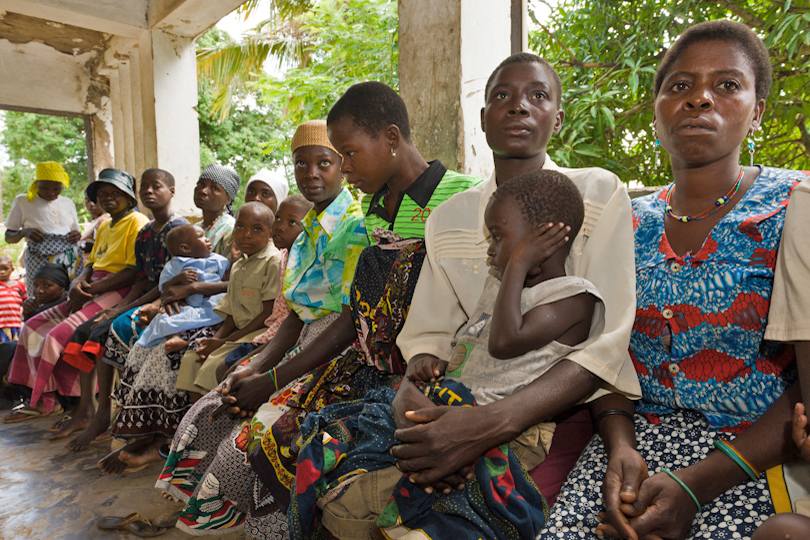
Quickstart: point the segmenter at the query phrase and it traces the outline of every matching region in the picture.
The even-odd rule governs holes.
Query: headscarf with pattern
[[[233,169],[229,167],[217,164],[211,164],[206,167],[200,175],[199,179],[206,179],[215,182],[224,189],[231,200],[226,206],[226,209],[230,215],[234,215],[233,208],[233,204],[240,186],[241,180],[237,172]]]

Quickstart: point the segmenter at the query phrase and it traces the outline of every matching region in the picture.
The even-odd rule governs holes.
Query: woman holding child
[[[157,287],[158,274],[153,274],[155,286],[150,289],[150,304],[140,307],[137,314],[132,309],[116,319],[102,359],[104,372],[112,374],[111,367],[123,370],[122,381],[113,396],[123,408],[113,427],[112,434],[136,439],[129,444],[112,452],[97,464],[107,474],[120,473],[129,466],[137,467],[160,458],[158,450],[167,437],[171,437],[185,412],[190,406],[188,395],[175,387],[179,363],[183,350],[167,352],[164,339],[149,348],[134,344],[142,330],[156,314],[161,291]],[[203,211],[202,227],[208,243],[216,249],[233,227],[232,204],[239,186],[239,176],[231,169],[214,163],[202,171],[194,193],[195,205]],[[172,291],[172,301],[180,301],[193,294],[213,295],[225,292],[227,285],[223,283],[189,280],[175,285],[184,289]],[[97,435],[107,418],[108,408],[99,407],[93,426],[93,431],[82,435],[82,445],[94,431]],[[165,256],[162,260],[161,271],[169,255],[166,241],[170,230],[156,239],[163,248]],[[221,249],[230,257],[230,246]],[[161,300],[166,302],[165,289]],[[170,197],[164,201],[167,209]],[[154,272],[157,265],[150,264]]]
[[[728,21],[711,21],[688,29],[668,51],[655,76],[655,129],[663,148],[670,153],[674,183],[663,191],[634,201],[637,279],[637,309],[630,350],[644,396],[636,406],[620,394],[608,394],[593,403],[592,409],[601,438],[594,438],[568,479],[542,538],[584,538],[596,534],[628,538],[745,538],[775,510],[763,472],[790,459],[797,452],[788,428],[799,393],[792,348],[763,340],[775,267],[787,203],[794,186],[807,177],[806,173],[740,164],[740,146],[759,128],[771,82],[771,65],[765,45],[748,27]]]

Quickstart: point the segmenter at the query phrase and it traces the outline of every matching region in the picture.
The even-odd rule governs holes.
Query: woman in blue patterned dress
[[[591,405],[599,435],[592,440],[567,480],[541,538],[595,538],[595,534],[625,538],[700,539],[747,538],[774,511],[764,471],[788,461],[796,453],[790,437],[791,413],[799,395],[792,348],[763,340],[777,253],[787,204],[793,188],[806,174],[762,166],[740,166],[740,148],[747,136],[758,130],[772,78],[767,48],[749,28],[729,21],[714,21],[694,26],[684,33],[667,53],[655,77],[655,129],[663,147],[670,155],[674,182],[666,190],[633,201],[637,271],[637,312],[629,349],[644,396],[636,405],[617,393],[604,396]]]

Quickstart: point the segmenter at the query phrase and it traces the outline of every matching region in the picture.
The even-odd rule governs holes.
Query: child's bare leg
[[[166,436],[153,436],[152,441],[145,445],[135,448],[128,448],[128,445],[121,449],[118,459],[131,467],[135,467],[154,462],[163,462],[166,460],[159,453],[159,448],[169,440]]]
[[[798,514],[789,513],[775,515],[767,519],[754,533],[751,538],[753,540],[810,540],[810,518]]]
[[[86,429],[77,437],[65,445],[68,450],[73,451],[80,451],[86,449],[95,438],[103,434],[110,428],[111,416],[111,395],[115,368],[102,361],[98,361],[96,365],[99,391],[98,406],[95,414]]]
[[[81,395],[79,403],[72,413],[72,418],[62,426],[60,430],[54,433],[46,435],[44,438],[48,440],[55,440],[64,438],[77,431],[83,430],[87,428],[96,411],[95,382],[95,368],[89,373],[80,372],[80,383]]]
[[[170,353],[177,352],[181,351],[188,347],[188,341],[183,339],[178,335],[173,335],[166,339],[165,344],[165,349],[166,353]]]

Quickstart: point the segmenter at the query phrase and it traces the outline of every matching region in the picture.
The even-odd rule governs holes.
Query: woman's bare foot
[[[88,427],[92,419],[93,415],[93,411],[83,414],[78,410],[73,413],[72,418],[62,425],[59,431],[43,436],[47,440],[56,440],[65,438],[77,431],[84,430]]]
[[[121,459],[121,454],[125,451],[135,453],[140,451],[151,444],[155,438],[154,436],[147,436],[126,445],[119,449],[112,452],[98,462],[97,466],[106,474],[118,474],[124,472],[129,465]]]
[[[181,351],[188,347],[188,341],[180,338],[177,334],[166,339],[165,344],[165,350],[167,354]]]
[[[120,474],[127,468],[127,464],[119,460],[119,456],[122,449],[120,449],[110,453],[104,458],[98,462],[97,466],[103,473],[108,475],[113,474]]]
[[[110,419],[109,408],[106,408],[106,415],[103,407],[100,407],[99,410],[84,430],[74,439],[64,446],[69,450],[75,452],[81,451],[85,449],[98,437],[104,434],[110,427]]]
[[[175,497],[168,493],[164,491],[160,493],[163,497],[163,498],[169,501],[175,502],[179,502],[179,500]]]
[[[160,446],[168,439],[164,437],[155,436],[149,444],[136,448],[132,448],[128,445],[122,449],[118,459],[131,467],[138,467],[153,462],[164,462],[165,460],[159,453]]]

